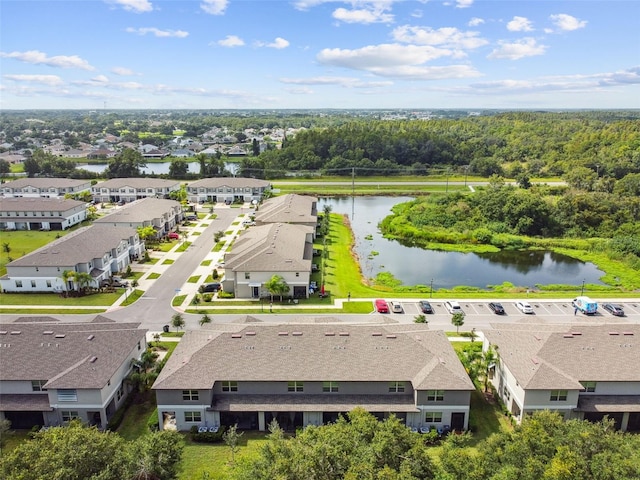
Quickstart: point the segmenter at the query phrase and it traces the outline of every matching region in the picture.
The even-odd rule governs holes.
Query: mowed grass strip
[[[23,256],[30,253],[35,250],[46,245],[54,240],[67,234],[69,231],[3,231],[0,236],[0,276],[7,274],[6,268],[6,264]]]

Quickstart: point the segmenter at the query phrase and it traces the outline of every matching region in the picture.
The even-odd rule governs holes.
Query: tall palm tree
[[[84,272],[78,272],[75,276],[75,280],[77,284],[78,288],[81,292],[85,292],[87,288],[91,285],[94,280],[92,276],[88,273]]]
[[[71,270],[64,270],[62,273],[62,279],[65,289],[65,291],[74,290],[75,290],[75,286],[76,272]]]

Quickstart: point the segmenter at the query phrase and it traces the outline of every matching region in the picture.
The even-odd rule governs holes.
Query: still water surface
[[[160,175],[169,173],[170,162],[162,162],[158,163],[147,163],[146,167],[140,169],[143,174]],[[107,167],[107,163],[102,164],[79,164],[77,167],[95,173],[102,173]],[[188,162],[188,171],[197,175],[200,171],[200,162]],[[234,175],[237,171],[240,165],[237,163],[225,163],[225,168]]]
[[[591,263],[586,263],[573,258],[551,252],[538,251],[532,252],[506,251],[481,254],[437,251],[405,246],[396,241],[383,238],[378,228],[378,222],[391,213],[392,205],[412,200],[408,197],[384,197],[367,196],[360,197],[320,198],[318,208],[320,212],[326,204],[331,205],[334,213],[348,214],[355,238],[355,249],[360,259],[363,274],[371,279],[381,272],[389,272],[405,285],[429,285],[433,280],[433,288],[449,288],[459,285],[475,286],[480,288],[510,282],[517,286],[532,287],[537,284],[565,284],[579,286],[583,283],[602,284],[600,279],[605,273]]]

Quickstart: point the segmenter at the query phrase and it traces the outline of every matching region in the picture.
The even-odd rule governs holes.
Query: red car
[[[176,240],[180,238],[180,235],[178,233],[174,232],[169,232],[168,234],[168,238],[174,240]]]
[[[389,313],[389,307],[386,301],[382,299],[378,299],[376,300],[375,301],[375,307],[377,312],[380,313]]]

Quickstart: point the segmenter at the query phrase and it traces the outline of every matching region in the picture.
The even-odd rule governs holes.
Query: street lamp
[[[583,278],[581,292],[581,296],[585,295],[584,294],[585,285],[585,281]]]
[[[432,298],[433,286],[433,279],[431,279],[430,286],[430,298]]]

